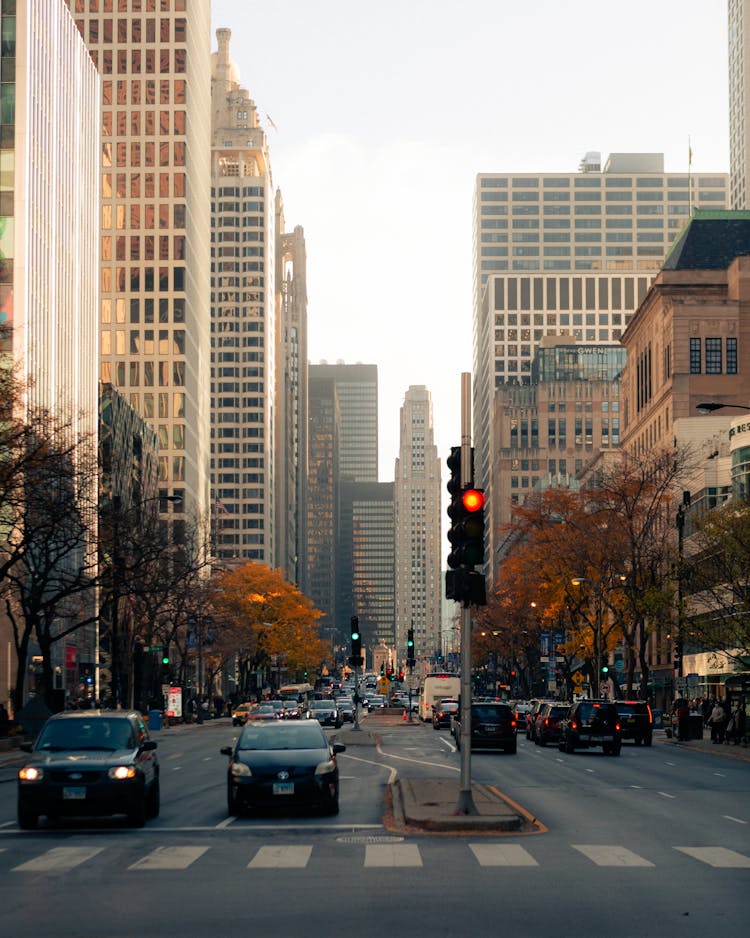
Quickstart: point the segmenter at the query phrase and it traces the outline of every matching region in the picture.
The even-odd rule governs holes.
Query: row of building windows
[[[103,267],[101,271],[101,290],[105,293],[115,292],[119,293],[160,292],[185,292],[185,268],[181,266],[167,267],[134,267]]]
[[[691,185],[690,177],[684,175],[672,176],[657,176],[605,175],[584,174],[579,176],[553,176],[541,178],[541,185],[545,188],[568,188],[572,184],[575,189],[598,189],[604,184],[605,189],[622,188],[648,188],[685,188]],[[540,177],[536,176],[504,177],[485,177],[480,180],[480,189],[507,189],[509,185],[518,188],[530,188],[535,189],[540,187]],[[698,175],[691,184],[700,188],[726,188],[727,184],[726,176],[717,175],[703,177]],[[488,194],[482,191],[482,199]]]
[[[690,337],[690,374],[737,374],[738,358],[737,339],[733,337],[728,337],[723,340],[719,337],[707,337],[703,340],[699,337]]]
[[[126,349],[126,330],[101,330],[101,354],[132,355],[185,355],[185,331],[181,329],[167,330],[158,330],[158,338],[153,330],[129,330],[129,347]]]
[[[117,105],[142,106],[175,104],[180,105],[186,104],[186,83],[184,79],[173,78],[171,79],[149,80],[136,79],[126,80],[121,79],[114,81],[109,79],[102,82],[102,104],[106,107]]]
[[[574,205],[572,212],[570,205],[554,203],[556,204],[545,204],[541,212],[539,205],[513,204],[510,214],[514,216],[576,216],[581,215],[602,216],[601,206],[597,205],[580,206]],[[507,206],[493,204],[481,206],[482,225],[486,216],[507,216],[509,211]],[[666,205],[666,214],[676,216],[687,216],[690,212],[690,205],[686,200],[685,204]],[[649,212],[643,214],[655,214]],[[606,214],[614,214],[610,212]]]
[[[120,387],[185,387],[186,363],[177,361],[111,362],[101,362],[101,381],[109,383],[113,383]]]
[[[494,301],[493,306],[495,310],[536,310],[540,311],[557,310],[634,310],[646,295],[650,282],[648,277],[565,277],[533,278],[529,277],[513,278],[498,277],[494,279]]]
[[[129,323],[134,324],[142,322],[147,323],[153,323],[157,321],[162,324],[185,322],[185,299],[180,297],[170,298],[162,297],[157,300],[149,298],[132,297],[128,300],[124,298],[113,299],[106,297],[101,300],[101,324],[120,323],[126,323],[126,312],[129,311]],[[156,314],[159,320],[154,320]]]

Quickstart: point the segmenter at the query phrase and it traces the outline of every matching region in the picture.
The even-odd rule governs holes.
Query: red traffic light
[[[468,488],[462,492],[462,502],[465,509],[469,512],[473,513],[479,511],[484,507],[486,499],[483,490],[472,488]]]

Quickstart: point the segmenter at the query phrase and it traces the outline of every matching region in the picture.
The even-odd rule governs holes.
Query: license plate
[[[598,735],[593,735],[589,736],[589,741],[594,742],[609,742],[613,741],[613,736],[609,735],[600,735],[596,734]]]
[[[86,791],[85,787],[63,787],[63,800],[84,800],[86,796]]]
[[[273,795],[286,795],[293,794],[294,790],[294,783],[273,783]]]

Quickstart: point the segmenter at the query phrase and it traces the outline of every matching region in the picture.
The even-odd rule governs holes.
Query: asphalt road
[[[232,819],[225,812],[225,759],[217,751],[237,733],[226,722],[157,733],[162,771],[162,813],[141,831],[112,824],[51,827],[27,834],[15,826],[15,784],[0,784],[0,916],[4,933],[35,936],[173,936],[203,938],[262,935],[274,938],[355,931],[359,938],[388,935],[554,938],[702,936],[719,927],[726,934],[747,932],[747,885],[750,879],[750,765],[658,743],[649,749],[625,745],[619,759],[595,752],[569,755],[519,739],[519,754],[473,754],[472,778],[501,790],[538,818],[544,832],[531,835],[398,835],[383,824],[388,783],[397,775],[447,777],[461,767],[447,732],[420,725],[379,727],[379,747],[351,747],[340,757],[341,811],[337,817],[275,816]]]

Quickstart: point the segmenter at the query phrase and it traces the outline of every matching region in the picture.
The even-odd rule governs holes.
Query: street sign
[[[581,671],[577,671],[572,674],[572,681],[575,686],[579,687],[584,683],[584,677]]]

